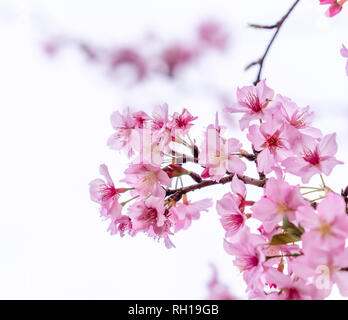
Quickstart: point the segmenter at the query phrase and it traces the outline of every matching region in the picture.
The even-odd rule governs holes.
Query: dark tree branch
[[[234,174],[231,174],[223,178],[218,182],[213,180],[204,180],[201,182],[194,185],[189,186],[176,189],[170,189],[166,190],[166,196],[171,196],[171,198],[175,201],[179,201],[181,198],[183,194],[213,185],[221,184],[225,184],[232,181]],[[255,185],[253,186],[262,187],[266,184],[266,179],[262,180],[256,179],[242,175],[237,175],[240,180],[241,180],[246,184]]]
[[[276,29],[276,30],[273,36],[268,44],[264,53],[259,59],[251,63],[244,69],[247,70],[253,66],[257,65],[260,67],[259,68],[256,79],[254,82],[254,86],[255,85],[260,81],[264,62],[269,52],[271,47],[275,40],[282,26],[291,13],[299,2],[301,0],[296,0],[289,10],[287,12],[276,24],[272,25],[265,25],[249,24],[249,26],[260,29]]]

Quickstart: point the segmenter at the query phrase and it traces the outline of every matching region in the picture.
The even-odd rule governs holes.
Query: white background
[[[158,103],[167,102],[173,112],[187,106],[200,117],[199,124],[202,128],[211,122],[215,111],[222,106],[217,96],[226,95],[234,96],[236,87],[251,83],[256,70],[243,71],[244,66],[261,54],[272,32],[247,29],[247,22],[272,24],[285,12],[292,2],[275,0],[144,1],[86,0],[1,0],[0,5],[0,149],[0,298],[89,299],[193,299],[207,297],[206,285],[211,275],[209,263],[214,262],[218,267],[221,277],[239,297],[244,297],[244,284],[238,271],[232,266],[231,259],[222,249],[223,232],[214,208],[207,213],[189,229],[172,237],[177,249],[170,250],[146,237],[124,238],[112,237],[106,232],[107,224],[100,218],[96,204],[89,200],[88,183],[98,176],[98,164],[106,162],[115,181],[123,176],[126,158],[108,149],[105,142],[112,131],[109,121],[111,112],[129,105],[149,111]],[[317,114],[316,123],[326,134],[336,130],[340,149],[337,158],[345,160],[348,154],[347,130],[348,82],[344,69],[345,62],[339,53],[342,43],[348,44],[348,8],[335,18],[329,19],[324,16],[325,7],[319,5],[317,0],[303,0],[284,26],[266,62],[264,73],[271,87],[302,105],[310,104]],[[212,17],[222,21],[232,33],[232,44],[228,55],[213,53],[205,57],[174,83],[158,76],[139,86],[129,86],[128,81],[110,79],[102,69],[90,66],[75,50],[67,50],[53,60],[43,54],[41,46],[43,39],[55,33],[71,34],[102,44],[139,42],[151,30],[165,39],[191,38],[194,27],[203,19]],[[337,190],[348,184],[347,166],[340,166],[327,180],[329,185]],[[195,200],[210,195],[220,189],[212,188],[194,196]]]

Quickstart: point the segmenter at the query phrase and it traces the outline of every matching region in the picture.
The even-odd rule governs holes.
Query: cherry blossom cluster
[[[164,241],[165,245],[169,248],[174,246],[169,237],[180,230],[187,229],[191,224],[192,220],[198,219],[202,211],[207,211],[212,205],[211,199],[205,199],[195,202],[190,202],[184,194],[179,200],[176,195],[170,196],[171,179],[187,175],[191,176],[194,181],[202,181],[200,176],[183,168],[178,162],[183,162],[184,155],[174,154],[173,144],[189,144],[179,137],[187,137],[193,121],[198,118],[192,116],[185,108],[180,114],[176,112],[169,117],[167,105],[156,107],[151,117],[144,112],[131,112],[128,107],[122,114],[117,111],[112,114],[111,121],[116,132],[108,139],[108,145],[115,150],[124,150],[133,161],[125,171],[125,178],[121,181],[128,185],[124,188],[116,188],[105,165],[100,165],[100,172],[106,180],[96,179],[90,183],[90,192],[92,200],[101,204],[101,215],[110,220],[109,230],[113,234],[118,233],[122,236],[126,233],[133,236],[139,232],[145,233],[150,237]],[[129,194],[129,198],[122,202],[119,201],[122,194]],[[128,206],[126,213],[124,208],[130,202],[134,202]],[[170,158],[168,165],[162,167]]]
[[[100,204],[100,214],[110,222],[109,229],[112,234],[135,236],[139,232],[163,242],[169,248],[174,247],[172,238],[176,232],[186,229],[206,211],[212,206],[212,199],[204,199],[193,202],[189,200],[189,192],[215,185],[229,184],[231,191],[216,202],[216,209],[225,232],[224,249],[234,257],[233,263],[241,272],[246,283],[248,298],[267,299],[323,299],[329,295],[335,283],[343,296],[348,296],[348,249],[346,245],[348,234],[348,188],[340,194],[325,184],[324,177],[330,175],[335,166],[344,163],[336,159],[337,146],[335,133],[323,134],[319,129],[312,126],[313,114],[308,106],[303,108],[287,97],[277,94],[262,80],[254,86],[247,86],[237,89],[237,103],[227,106],[225,112],[240,113],[239,127],[250,144],[249,152],[242,148],[242,143],[234,137],[229,137],[228,128],[220,124],[217,114],[215,123],[207,126],[199,144],[189,134],[196,118],[187,109],[169,115],[167,105],[157,106],[151,115],[141,111],[132,112],[128,107],[122,113],[115,111],[111,116],[111,123],[115,132],[107,141],[111,149],[124,151],[131,161],[125,172],[124,186],[115,185],[105,165],[100,165],[100,173],[106,178],[93,180],[90,184],[91,199]],[[210,285],[212,296],[228,296],[226,289],[215,276]],[[258,199],[249,199],[247,185],[258,187],[261,193]],[[248,167],[252,166],[257,174],[257,179],[244,175]],[[303,184],[291,184],[285,179],[294,175]],[[197,173],[186,168],[188,162],[197,167]],[[182,176],[188,176],[192,183],[184,186]],[[319,177],[320,185],[315,186],[307,184]]]
[[[131,66],[135,72],[137,81],[141,81],[155,74],[161,74],[171,78],[175,77],[181,70],[198,60],[198,58],[205,54],[209,51],[215,49],[219,51],[223,51],[227,49],[229,42],[230,35],[221,24],[215,21],[206,21],[199,26],[194,37],[190,39],[174,42],[167,44],[156,44],[156,36],[154,35],[146,38],[146,43],[142,43],[133,45],[120,45],[110,48],[104,48],[93,44],[83,40],[65,36],[57,36],[50,39],[44,44],[44,48],[47,54],[53,56],[65,47],[70,46],[76,47],[89,61],[104,66],[110,74],[114,73],[121,67],[127,65]],[[153,48],[149,50],[152,42],[154,44]]]
[[[241,130],[248,130],[247,137],[254,149],[258,171],[266,180],[261,199],[255,202],[248,200],[245,182],[236,175],[232,179],[231,192],[226,194],[217,203],[217,210],[226,233],[224,245],[226,251],[234,257],[234,265],[239,268],[247,285],[247,291],[250,298],[267,299],[321,299],[329,296],[333,284],[337,284],[340,294],[348,296],[348,275],[346,271],[348,264],[348,249],[345,244],[348,234],[348,223],[347,206],[344,196],[336,193],[324,183],[323,175],[330,175],[334,167],[343,163],[335,158],[337,147],[335,134],[323,135],[320,130],[312,126],[313,114],[308,107],[300,108],[289,98],[274,94],[273,90],[266,86],[265,80],[254,86],[243,87],[237,91],[238,102],[226,110],[230,112],[243,114],[240,123]],[[315,187],[304,185],[292,185],[285,181],[286,172],[299,177],[303,184],[309,183],[312,177],[317,175],[321,177],[322,185]],[[265,177],[273,172],[273,177]],[[253,124],[256,119],[259,123]]]
[[[329,7],[326,12],[326,16],[328,17],[332,17],[336,15],[342,11],[343,5],[347,0],[319,0],[321,5],[329,5]]]

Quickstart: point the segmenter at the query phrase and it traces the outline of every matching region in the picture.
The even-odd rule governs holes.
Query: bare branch
[[[265,51],[261,58],[251,63],[244,69],[247,70],[253,66],[257,65],[260,67],[259,68],[256,79],[254,82],[254,86],[255,85],[260,81],[264,62],[269,52],[271,47],[275,40],[281,28],[284,23],[296,6],[300,1],[301,0],[296,0],[289,10],[287,12],[276,24],[272,25],[268,25],[249,24],[249,26],[254,28],[261,29],[276,29],[276,30],[270,41],[267,46]]]

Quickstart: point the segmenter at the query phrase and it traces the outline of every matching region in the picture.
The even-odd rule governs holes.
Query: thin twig
[[[223,178],[218,182],[213,180],[203,180],[202,182],[189,186],[176,189],[170,189],[166,190],[166,196],[171,196],[172,200],[178,201],[180,200],[182,195],[187,193],[193,191],[213,185],[221,184],[225,184],[232,181],[234,174],[231,174]],[[260,187],[264,187],[265,183],[266,183],[266,179],[263,180],[257,179],[242,175],[237,175],[240,180],[241,180],[246,184],[254,185],[255,186]]]
[[[276,24],[267,26],[262,25],[250,24],[249,25],[249,26],[260,29],[276,29],[276,30],[273,36],[268,44],[264,53],[261,57],[261,58],[251,63],[244,69],[247,70],[253,66],[257,65],[260,67],[259,68],[256,79],[254,82],[254,86],[255,85],[260,81],[264,62],[269,52],[271,47],[279,32],[281,28],[284,23],[296,6],[300,1],[301,0],[296,0],[289,10],[287,12]]]

